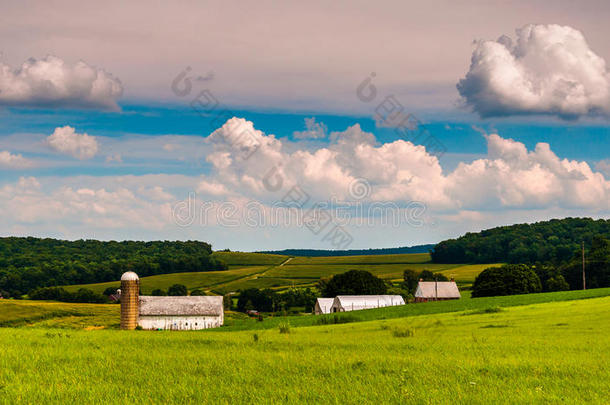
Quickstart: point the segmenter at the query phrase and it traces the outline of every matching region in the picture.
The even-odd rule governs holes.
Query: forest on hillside
[[[494,228],[475,233],[468,233],[461,237],[444,241],[437,244],[431,252],[432,261],[436,263],[495,263],[499,262],[532,264],[539,263],[550,263],[556,265],[567,264],[578,254],[582,241],[588,250],[596,237],[610,238],[610,220],[594,220],[590,218],[566,218],[528,224],[521,224]]]
[[[211,256],[212,248],[210,244],[197,241],[176,242],[164,241],[147,242],[131,241],[118,242],[114,241],[105,242],[93,240],[84,240],[70,241],[51,239],[7,237],[0,239],[0,294],[7,296],[18,296],[39,287],[92,283],[119,280],[122,273],[126,271],[134,271],[141,277],[158,274],[220,270],[227,270],[227,265]]]

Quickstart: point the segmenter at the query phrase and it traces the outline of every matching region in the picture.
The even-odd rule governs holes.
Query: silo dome
[[[132,281],[139,280],[139,279],[138,275],[134,272],[129,271],[122,274],[121,281]]]

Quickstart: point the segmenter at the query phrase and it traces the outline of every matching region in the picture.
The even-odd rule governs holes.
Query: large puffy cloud
[[[568,26],[552,25],[528,25],[516,31],[516,41],[504,35],[496,41],[481,40],[477,42],[472,56],[470,68],[465,77],[458,83],[457,88],[467,104],[483,117],[501,116],[523,114],[544,114],[555,115],[565,118],[574,118],[585,115],[609,114],[610,110],[610,77],[604,60],[590,49],[582,33]]]
[[[123,90],[121,82],[111,74],[81,61],[71,65],[56,57],[50,55],[42,59],[31,58],[26,61],[18,68],[14,69],[5,64],[0,64],[0,105],[13,106],[58,108],[62,107],[79,108],[92,108],[108,110],[118,110],[117,100],[122,94]]]
[[[84,133],[80,134],[75,132],[74,128],[69,126],[57,127],[50,136],[46,138],[46,141],[49,146],[58,152],[69,155],[81,160],[93,158],[98,153],[98,143],[95,137]]]
[[[13,169],[18,169],[29,168],[34,166],[33,162],[28,159],[24,158],[21,154],[13,154],[8,151],[0,151],[0,167],[4,168]]]
[[[220,129],[214,132],[207,140],[214,142],[214,151],[206,158],[214,170],[200,183],[199,191],[214,197],[239,195],[270,202],[275,201],[293,185],[298,185],[314,199],[326,201],[333,198],[348,200],[353,199],[349,188],[354,182],[364,178],[370,189],[366,196],[367,200],[400,203],[419,201],[426,203],[430,208],[443,211],[470,210],[528,209],[558,207],[569,209],[582,208],[602,211],[610,209],[610,184],[602,173],[595,171],[585,162],[561,159],[553,152],[548,143],[538,143],[533,151],[528,151],[524,144],[495,134],[485,135],[488,143],[488,156],[470,163],[462,163],[452,172],[445,174],[436,157],[428,153],[424,147],[402,140],[378,145],[373,134],[364,132],[357,124],[344,131],[332,133],[330,146],[309,150],[289,147],[281,141],[254,128],[251,122],[238,118],[232,118]],[[245,158],[237,140],[245,128],[250,135],[249,141],[257,145],[256,150]]]

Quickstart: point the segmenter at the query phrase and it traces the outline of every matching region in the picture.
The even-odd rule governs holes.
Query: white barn
[[[333,299],[332,312],[342,312],[367,309],[386,307],[390,306],[405,305],[403,297],[399,295],[363,295],[359,296],[338,296]]]
[[[317,315],[322,314],[326,314],[331,313],[332,308],[334,300],[334,298],[317,298],[316,303],[314,309],[314,313]]]
[[[441,282],[433,281],[419,281],[415,294],[415,302],[423,302],[443,300],[460,299],[461,295],[455,281],[445,281]]]
[[[139,296],[139,310],[138,325],[144,329],[151,330],[165,329],[174,330],[196,330],[219,327],[223,325],[224,317],[223,296]]]

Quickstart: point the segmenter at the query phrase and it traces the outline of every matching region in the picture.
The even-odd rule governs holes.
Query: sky
[[[431,243],[496,226],[574,216],[610,217],[610,89],[608,27],[610,4],[600,1],[548,1],[314,2],[111,2],[93,5],[70,1],[25,2],[4,3],[0,17],[0,188],[0,236],[32,236],[71,239],[204,240],[216,249],[259,250],[294,248],[334,249],[395,247]]]

